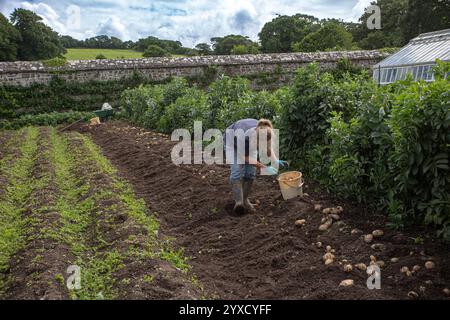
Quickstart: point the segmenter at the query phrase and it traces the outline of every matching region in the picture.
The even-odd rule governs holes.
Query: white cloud
[[[114,16],[112,16],[112,17],[105,21],[100,23],[97,28],[97,35],[101,35],[105,34],[110,36],[114,36],[121,39],[128,39],[129,37],[126,26],[122,23],[118,17]]]
[[[78,39],[82,39],[103,33],[116,36],[125,40],[130,39],[134,40],[151,35],[167,39],[178,40],[188,47],[200,42],[209,42],[210,38],[216,36],[222,36],[233,33],[247,35],[254,40],[258,39],[258,33],[266,22],[274,18],[278,14],[292,15],[298,13],[310,14],[320,18],[331,17],[355,21],[359,18],[365,6],[370,0],[266,0],[224,0],[220,1],[206,0],[79,0],[43,0],[39,2],[14,0],[0,0],[0,11],[6,15],[10,14],[14,8],[20,7],[32,10],[42,16],[45,22],[58,32],[62,34],[68,34]],[[81,12],[81,29],[76,29],[67,25],[67,7],[72,4],[79,5]]]

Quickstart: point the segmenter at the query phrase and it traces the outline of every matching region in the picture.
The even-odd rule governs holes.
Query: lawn
[[[109,59],[132,58],[142,58],[142,52],[132,50],[122,49],[100,49],[78,48],[74,48],[70,49],[67,49],[65,56],[68,60],[86,60],[95,59],[98,54],[102,54]]]

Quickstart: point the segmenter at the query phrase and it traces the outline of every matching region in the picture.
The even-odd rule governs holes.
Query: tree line
[[[67,35],[59,35],[43,23],[41,17],[31,11],[23,9],[15,9],[11,15],[9,20],[0,13],[0,61],[29,60],[42,60],[64,55],[66,48],[133,49],[142,52],[145,57],[180,55],[217,55],[296,52],[309,52],[335,50],[374,49],[400,47],[421,33],[450,28],[450,2],[439,0],[376,0],[371,3],[380,6],[382,17],[382,30],[368,30],[366,23],[370,13],[363,14],[357,23],[347,22],[335,19],[319,19],[313,16],[304,14],[286,15],[279,15],[265,24],[258,35],[259,42],[252,41],[248,36],[231,34],[223,37],[212,37],[209,43],[199,43],[193,48],[184,47],[180,41],[165,40],[152,36],[134,41],[125,41],[113,36],[101,35],[83,40],[75,39]]]

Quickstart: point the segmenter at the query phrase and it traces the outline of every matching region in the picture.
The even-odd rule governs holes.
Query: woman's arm
[[[266,166],[257,160],[248,156],[246,156],[245,159],[245,163],[248,164],[252,165],[259,169],[265,168]]]

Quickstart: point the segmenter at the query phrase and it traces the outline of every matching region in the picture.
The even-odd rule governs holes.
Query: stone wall
[[[276,82],[282,83],[288,81],[297,68],[315,61],[321,64],[324,69],[333,68],[341,58],[346,57],[358,65],[369,68],[387,56],[387,54],[376,51],[354,51],[348,52],[295,53],[221,56],[200,56],[180,58],[156,58],[134,59],[69,61],[66,65],[58,67],[45,66],[40,62],[0,62],[0,84],[26,86],[36,83],[47,84],[55,74],[68,81],[85,82],[93,80],[119,80],[125,77],[130,77],[137,71],[142,75],[153,81],[161,81],[173,76],[198,77],[204,75],[207,68],[212,66],[216,67],[219,73],[234,76],[238,75],[250,77],[264,74],[269,75],[277,74]]]

